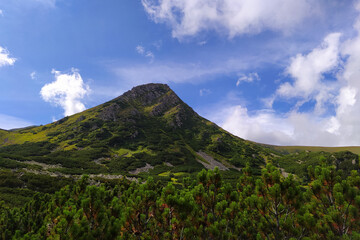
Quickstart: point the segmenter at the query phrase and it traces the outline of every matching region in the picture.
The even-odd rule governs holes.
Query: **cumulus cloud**
[[[360,145],[360,98],[360,17],[353,28],[358,32],[355,37],[341,42],[340,33],[332,33],[325,37],[323,43],[306,54],[299,54],[292,58],[286,71],[293,81],[281,84],[274,94],[267,99],[271,104],[267,105],[268,109],[249,111],[244,104],[236,104],[225,107],[214,115],[209,115],[209,118],[215,121],[225,129],[241,137],[259,142],[284,145],[308,145],[339,146]],[[272,103],[278,101],[280,96],[286,99],[300,99],[287,114],[281,114],[272,109]],[[315,106],[305,112],[299,110],[297,106],[310,101],[316,102]],[[332,80],[325,79],[327,75],[332,75]],[[340,67],[341,71],[334,71]]]
[[[89,86],[83,82],[82,77],[76,69],[72,69],[71,73],[62,73],[58,71],[53,70],[52,72],[55,76],[55,81],[51,83],[47,84],[41,89],[40,93],[44,101],[60,106],[64,109],[64,115],[67,116],[80,112],[86,109],[84,105],[81,100],[91,91]]]
[[[315,92],[319,91],[323,86],[321,82],[324,73],[327,73],[339,65],[339,41],[341,34],[339,33],[333,33],[328,35],[320,46],[314,49],[306,55],[298,54],[291,59],[291,63],[286,72],[295,80],[293,84],[287,82],[281,85],[277,91],[280,96],[289,97],[307,97]]]
[[[172,29],[172,33],[173,37],[180,39],[187,36],[192,36],[197,34],[202,31],[213,30],[220,32],[224,32],[231,38],[235,36],[250,33],[257,33],[267,29],[286,32],[290,31],[311,13],[311,9],[314,8],[315,1],[309,0],[287,1],[289,0],[275,0],[271,1],[265,0],[218,0],[214,1],[194,0],[141,0],[145,10],[156,23],[168,23]]]
[[[259,142],[268,142],[270,141],[275,144],[281,144],[285,142],[292,142],[293,127],[288,123],[287,124],[286,118],[278,117],[273,111],[267,110],[262,110],[258,112],[253,115],[249,115],[247,108],[243,107],[240,105],[236,105],[223,110],[221,114],[224,116],[224,120],[221,124],[222,127],[230,132],[243,138],[248,139]]]
[[[0,129],[11,130],[9,129],[20,128],[25,127],[33,125],[31,122],[21,119],[16,117],[3,114],[0,114]]]
[[[338,124],[336,118],[317,117],[310,113],[301,113],[294,111],[282,115],[270,109],[266,109],[250,112],[244,107],[239,105],[227,107],[215,115],[208,117],[215,120],[226,130],[242,138],[258,142],[279,145],[313,145],[336,146],[343,145],[347,143],[352,143],[352,140],[346,142],[346,139],[340,138],[337,132]]]
[[[249,112],[244,105],[234,105],[225,107],[223,111],[217,112],[218,116],[210,116],[211,118],[216,119],[223,128],[243,138],[259,142],[265,143],[285,145],[343,145],[354,143],[352,137],[340,131],[343,123],[338,117],[341,111],[348,112],[348,108],[354,105],[356,93],[353,88],[345,88],[336,92],[332,86],[324,81],[324,75],[339,65],[340,44],[339,41],[341,34],[334,33],[327,36],[321,46],[315,48],[306,55],[299,54],[292,58],[289,66],[286,71],[294,81],[293,83],[288,82],[281,84],[273,96],[266,99],[268,109]],[[272,104],[279,96],[287,98],[300,98],[292,110],[285,114],[280,114],[272,109]],[[323,116],[318,110],[324,103],[329,101],[331,94],[333,103],[338,102],[337,114],[334,116]],[[317,103],[313,111],[305,112],[299,112],[297,107],[310,100],[316,101]],[[243,81],[251,82],[259,76],[253,74],[240,76],[237,85]],[[339,80],[335,85],[340,85]],[[360,137],[358,142],[360,145]]]
[[[0,67],[8,65],[14,65],[14,64],[16,60],[16,58],[13,58],[9,57],[10,53],[4,48],[0,46]]]
[[[252,73],[247,74],[249,75],[241,74],[240,75],[237,81],[236,86],[238,86],[243,82],[248,82],[259,81],[260,79],[259,75],[257,74],[259,73],[254,72]]]

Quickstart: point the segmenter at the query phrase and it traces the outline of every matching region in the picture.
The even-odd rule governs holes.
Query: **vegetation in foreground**
[[[326,149],[301,147],[285,148],[257,144],[234,136],[198,115],[177,96],[167,85],[149,84],[134,88],[118,98],[96,107],[47,125],[6,131],[0,129],[0,221],[0,239],[359,239],[360,176],[359,157],[351,148]],[[217,166],[222,170],[208,171],[202,169]],[[82,179],[81,174],[90,174]],[[135,183],[123,179],[132,179]]]
[[[268,165],[262,171],[261,177],[252,175],[249,167],[245,168],[235,187],[223,181],[218,169],[199,172],[196,180],[184,179],[181,185],[170,183],[162,187],[151,178],[141,184],[124,180],[120,181],[116,184],[89,185],[88,178],[84,177],[74,185],[65,187],[53,195],[37,195],[22,208],[9,208],[4,205],[0,206],[0,230],[2,239],[203,239],[360,239],[360,174],[353,170],[350,175],[345,177],[341,171],[337,171],[334,166],[309,167],[308,175],[311,181],[304,186],[292,175],[284,178],[276,167]]]

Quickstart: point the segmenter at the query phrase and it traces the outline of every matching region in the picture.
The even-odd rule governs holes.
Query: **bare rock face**
[[[141,85],[133,88],[129,91],[125,92],[125,93],[117,99],[122,100],[129,102],[132,101],[138,101],[141,105],[146,106],[150,106],[156,103],[157,100],[171,90],[168,86],[169,85],[161,84],[147,84],[145,85]]]
[[[182,106],[177,106],[176,113],[173,117],[172,122],[170,122],[170,125],[175,128],[181,128],[184,124],[188,117],[185,110]]]
[[[158,105],[154,107],[155,108],[151,111],[151,115],[155,116],[159,116],[161,115],[170,109],[176,106],[181,103],[181,101],[177,95],[173,92],[170,92],[170,93],[161,98]]]
[[[168,123],[175,128],[179,128],[183,126],[189,116],[188,116],[190,108],[186,106],[178,96],[170,89],[168,85],[162,84],[148,84],[135,87],[112,101],[105,107],[101,111],[98,117],[104,121],[121,121],[134,123],[142,116],[147,113],[153,117],[160,117],[164,115],[168,112],[171,112],[171,119]],[[150,112],[144,113],[143,110],[147,107],[151,108]]]
[[[118,114],[121,109],[119,105],[115,103],[114,103],[109,106],[105,107],[101,112],[99,116],[102,120],[107,121],[116,121],[118,118]]]

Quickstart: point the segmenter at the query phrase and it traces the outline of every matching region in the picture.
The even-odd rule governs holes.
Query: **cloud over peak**
[[[64,109],[64,115],[67,116],[80,112],[86,109],[85,105],[81,101],[85,96],[91,92],[90,87],[84,83],[82,78],[80,74],[77,69],[72,69],[70,73],[62,73],[58,71],[53,70],[52,72],[55,76],[55,81],[51,83],[47,84],[41,89],[40,94],[44,101],[60,106]]]

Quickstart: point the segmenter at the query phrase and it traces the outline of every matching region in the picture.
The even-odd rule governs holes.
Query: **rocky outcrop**
[[[181,101],[179,97],[173,92],[171,90],[171,92],[163,97],[159,100],[159,104],[154,107],[150,114],[153,116],[159,116],[165,113],[165,112],[181,103]]]
[[[115,103],[112,103],[111,105],[104,108],[99,115],[100,119],[104,120],[105,121],[116,121],[118,118],[118,113],[119,113],[121,109],[119,105]]]
[[[153,117],[158,117],[165,116],[169,125],[175,128],[180,128],[186,125],[186,121],[191,118],[190,116],[197,114],[189,107],[170,89],[168,85],[162,84],[147,84],[135,87],[129,91],[125,92],[124,94],[108,103],[105,105],[98,115],[101,120],[106,121],[114,121],[112,122],[120,121],[128,123],[136,123],[138,119],[148,114]]]
[[[133,88],[129,91],[126,92],[121,96],[114,100],[117,100],[129,102],[130,102],[135,100],[143,106],[150,106],[156,103],[157,100],[171,90],[168,85],[164,84],[144,84],[146,85],[141,85]]]
[[[183,126],[185,122],[188,118],[188,117],[185,110],[182,106],[177,106],[176,109],[176,113],[173,115],[172,120],[170,123],[171,126],[175,128],[179,128]]]
[[[101,119],[104,121],[114,121],[123,120],[126,122],[133,122],[133,118],[140,116],[140,112],[135,108],[129,108],[125,110],[120,107],[117,103],[112,103],[112,104],[106,107],[100,112],[99,117]]]
[[[127,118],[132,119],[135,117],[140,115],[140,112],[136,108],[137,106],[141,107],[154,106],[150,113],[151,116],[160,116],[164,113],[182,102],[178,96],[165,84],[147,84],[145,85],[137,86],[112,101],[106,106],[102,109],[99,115],[99,118],[105,121],[118,121],[119,119],[126,120]]]

